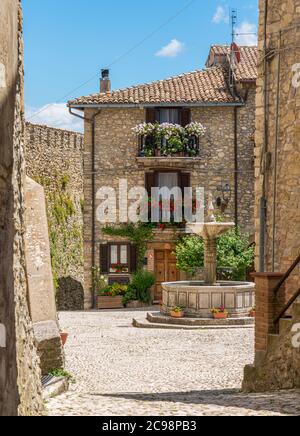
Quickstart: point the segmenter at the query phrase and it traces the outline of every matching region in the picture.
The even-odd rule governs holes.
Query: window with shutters
[[[163,171],[157,171],[149,172],[145,174],[145,186],[150,199],[151,197],[151,192],[152,188],[161,188],[166,187],[171,190],[176,187],[181,188],[182,192],[182,202],[184,205],[184,200],[185,188],[189,188],[191,185],[191,178],[190,173],[183,172],[179,171],[174,171],[167,170]],[[163,210],[160,213],[160,221],[164,222]],[[151,204],[149,207],[149,219],[151,219]],[[170,198],[161,198],[161,201],[167,200]],[[171,222],[172,220],[172,206],[171,208]],[[170,200],[172,201],[172,197]]]
[[[108,245],[108,250],[109,258],[108,256],[109,266],[109,273],[129,273],[130,265],[130,245],[126,244],[116,243],[112,243]]]

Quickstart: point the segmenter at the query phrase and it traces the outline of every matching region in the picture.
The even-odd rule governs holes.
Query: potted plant
[[[171,310],[170,315],[172,318],[176,318],[179,319],[184,318],[184,309],[181,307],[175,307]]]
[[[62,346],[65,346],[66,343],[69,335],[69,333],[60,331],[60,334]]]
[[[98,292],[97,301],[97,306],[99,310],[106,309],[121,309],[124,307],[123,302],[123,298],[126,293],[128,286],[117,283],[113,284],[104,288]]]
[[[249,313],[249,317],[254,318],[256,317],[256,307],[253,307]]]
[[[219,307],[221,308],[215,308],[211,310],[212,316],[213,314],[214,319],[219,320],[223,319],[227,319],[228,317],[228,313],[224,307]]]
[[[128,308],[136,308],[145,307],[151,305],[153,301],[151,290],[152,287],[155,283],[155,278],[154,274],[148,271],[140,270],[133,275],[131,283],[129,284],[126,292],[123,298],[123,304]]]

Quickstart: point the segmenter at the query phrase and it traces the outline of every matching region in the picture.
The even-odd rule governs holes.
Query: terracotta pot
[[[170,315],[172,318],[176,318],[179,319],[184,318],[184,312],[177,312],[171,311]]]
[[[251,310],[249,314],[249,317],[254,318],[256,317],[256,311],[252,310]]]
[[[213,313],[214,319],[218,320],[227,319],[228,317],[228,313],[215,313],[214,315]]]
[[[62,344],[64,347],[67,341],[68,337],[69,334],[65,332],[61,332],[60,335]]]

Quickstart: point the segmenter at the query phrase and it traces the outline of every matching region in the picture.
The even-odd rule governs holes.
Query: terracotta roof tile
[[[104,104],[156,104],[165,103],[169,104],[176,103],[232,103],[237,101],[229,92],[226,82],[226,71],[221,67],[215,67],[189,73],[163,80],[147,84],[144,84],[121,90],[117,90],[107,93],[101,93],[79,98],[69,102],[69,106]]]
[[[69,102],[69,106],[77,106],[115,104],[176,104],[203,103],[233,103],[239,101],[231,95],[226,82],[226,72],[224,66],[216,64],[206,69],[192,72],[152,83],[140,85],[120,90],[116,90],[106,93],[101,93],[79,98]],[[257,77],[257,59],[258,53],[256,47],[240,47],[241,53],[241,62],[236,66],[235,73],[236,80],[240,82],[247,81],[255,81]],[[230,54],[230,46],[211,46],[210,55],[226,56]]]
[[[237,66],[235,70],[235,77],[238,82],[253,81],[257,80],[257,76],[258,48],[255,46],[243,46],[239,47],[241,55],[241,62]],[[226,55],[230,56],[230,46],[215,45],[211,47],[210,55],[212,53],[218,56]]]

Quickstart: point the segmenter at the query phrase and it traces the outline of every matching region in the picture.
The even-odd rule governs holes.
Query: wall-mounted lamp
[[[229,184],[224,184],[226,185],[220,186],[217,189],[217,191],[222,195],[218,197],[216,201],[217,205],[221,210],[223,213],[227,209],[232,197],[232,192],[231,188]]]

